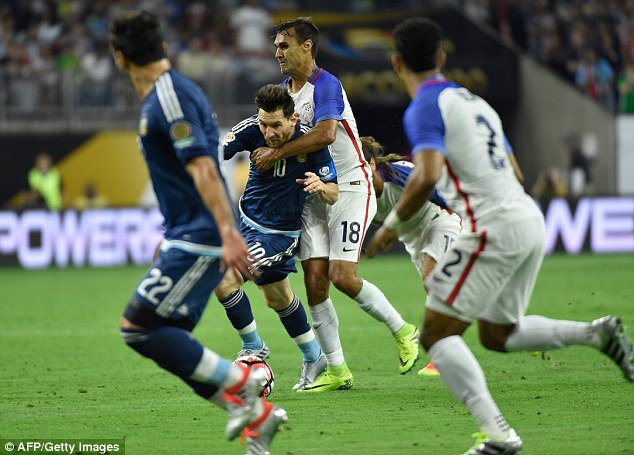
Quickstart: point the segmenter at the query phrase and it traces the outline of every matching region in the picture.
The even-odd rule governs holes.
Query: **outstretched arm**
[[[322,149],[328,146],[334,142],[336,138],[336,132],[339,121],[330,119],[321,121],[305,134],[298,138],[288,142],[278,149],[266,147],[260,147],[254,151],[251,158],[255,165],[261,170],[265,170],[271,168],[275,162],[279,159],[297,155],[301,153],[311,153]]]

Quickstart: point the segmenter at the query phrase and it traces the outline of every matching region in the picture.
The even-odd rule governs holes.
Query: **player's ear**
[[[293,127],[296,125],[299,119],[298,114],[294,112],[291,116],[290,118],[290,122]]]
[[[442,49],[439,53],[438,60],[438,68],[440,69],[444,68],[446,62],[447,56],[446,52],[443,50]]]
[[[303,44],[303,48],[305,52],[310,53],[312,52],[313,42],[312,40],[308,39],[306,40],[305,40]]]
[[[392,54],[391,57],[392,67],[393,69],[397,74],[401,72],[402,68],[402,63],[399,56],[395,54]]]
[[[115,51],[113,52],[113,56],[115,63],[116,67],[120,70],[124,70],[127,63],[127,60],[124,54],[120,51]]]

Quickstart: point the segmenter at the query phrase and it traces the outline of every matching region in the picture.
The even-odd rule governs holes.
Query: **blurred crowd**
[[[107,47],[108,24],[112,17],[126,10],[143,8],[159,16],[163,22],[172,58],[182,72],[201,83],[213,99],[220,103],[250,92],[231,93],[232,87],[241,87],[245,84],[256,86],[279,77],[279,69],[272,56],[270,36],[273,25],[272,12],[291,11],[313,12],[335,10],[352,13],[419,7],[417,0],[324,0],[319,2],[303,0],[93,0],[0,0],[0,103],[29,112],[37,106],[55,106],[72,89],[76,106],[126,106],[134,99],[115,69]],[[521,48],[611,111],[634,112],[634,0],[437,0],[429,4],[451,4],[460,8],[472,19],[496,28],[504,40]],[[226,84],[209,81],[233,81]]]
[[[578,90],[595,99],[606,108],[614,112],[634,112],[634,0],[464,0],[460,2],[468,16],[475,20],[492,26],[498,29],[503,39],[522,48],[536,59],[548,66],[563,78],[576,86]]]

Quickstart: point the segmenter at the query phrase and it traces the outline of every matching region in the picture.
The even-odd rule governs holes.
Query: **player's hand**
[[[391,246],[398,237],[398,231],[393,229],[388,228],[383,226],[376,232],[370,241],[365,251],[365,256],[370,259],[376,256],[377,252],[380,250],[383,252],[387,252]]]
[[[252,268],[252,264],[257,261],[249,252],[246,244],[243,238],[235,228],[231,228],[222,236],[221,259],[220,270],[223,272],[232,268],[236,269],[246,278],[251,279],[260,274]]]
[[[317,175],[311,172],[305,172],[306,179],[296,179],[296,182],[301,185],[304,185],[304,191],[310,193],[315,193],[323,191],[325,184]]]
[[[260,147],[252,152],[251,159],[254,164],[260,171],[264,171],[270,169],[278,159],[276,155],[278,150],[273,148],[267,147]]]

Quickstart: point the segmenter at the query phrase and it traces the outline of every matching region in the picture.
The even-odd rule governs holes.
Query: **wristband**
[[[397,215],[396,208],[394,208],[389,214],[386,218],[383,224],[384,227],[395,230],[399,230],[403,225],[404,221],[400,219],[401,218]]]

